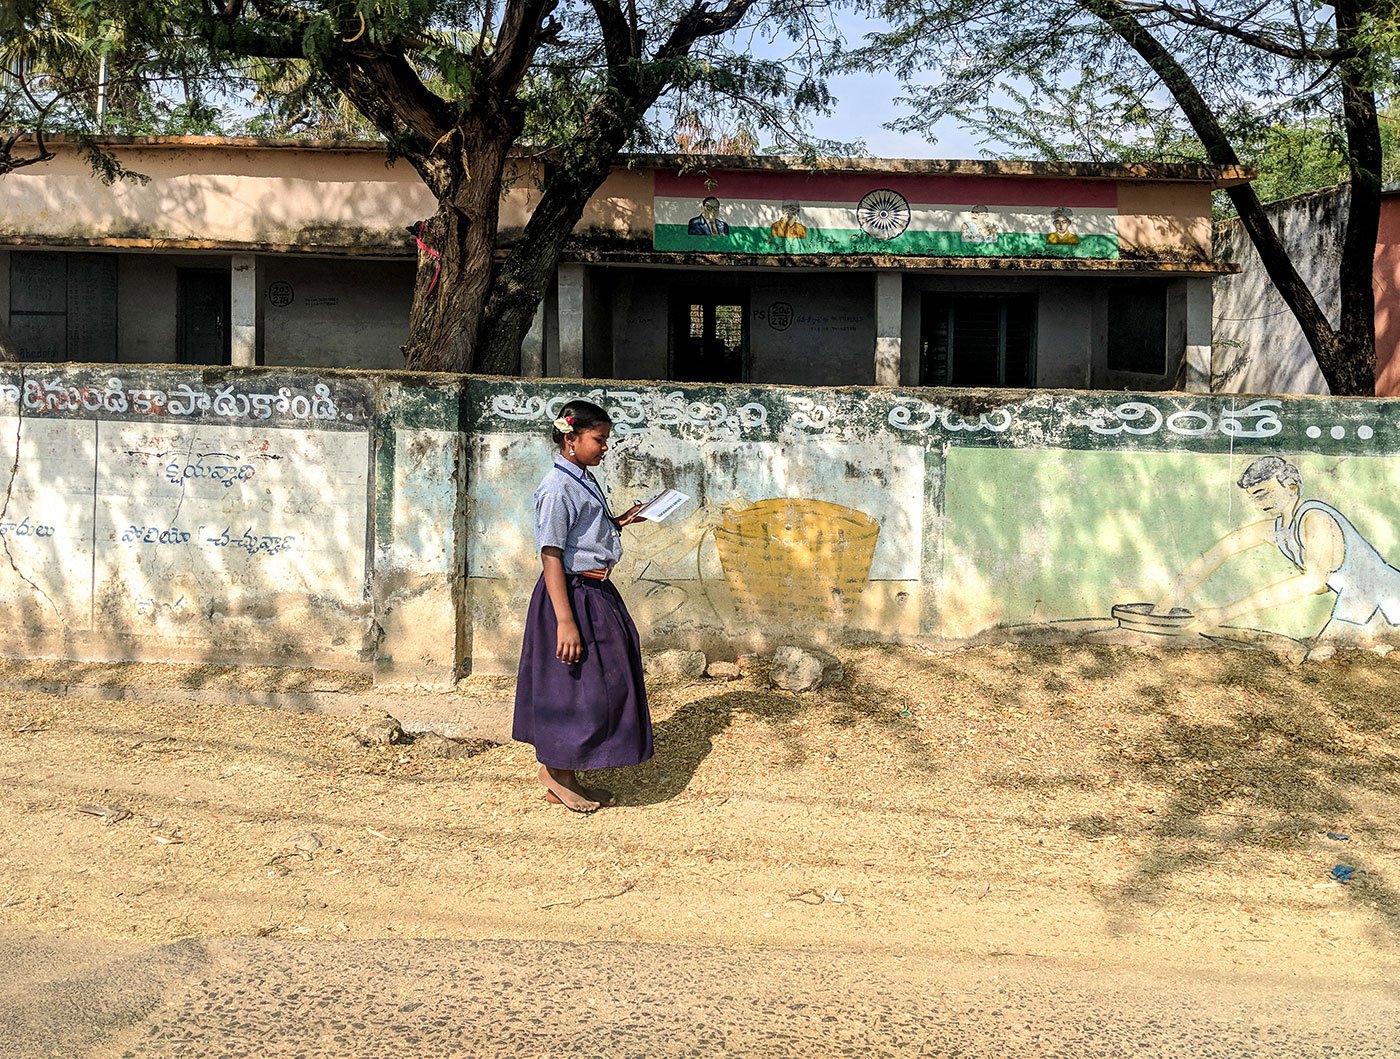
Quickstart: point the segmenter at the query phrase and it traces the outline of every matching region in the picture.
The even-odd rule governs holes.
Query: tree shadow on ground
[[[782,753],[772,763],[785,770],[802,768],[825,729],[870,726],[884,732],[905,734],[906,727],[883,687],[864,678],[857,666],[849,667],[846,682],[817,692],[794,694],[762,687],[722,692],[688,702],[654,726],[655,755],[650,762],[632,769],[600,770],[588,774],[587,783],[613,790],[622,805],[652,805],[672,800],[690,786],[699,767],[713,751],[717,739],[743,714],[765,722]],[[923,745],[905,738],[899,742],[915,766],[932,770],[936,764]],[[766,683],[766,673],[754,671],[755,682]]]
[[[1360,868],[1348,888],[1353,898],[1371,906],[1392,935],[1400,932],[1400,895],[1387,879],[1382,857],[1393,850],[1390,809],[1400,797],[1400,762],[1394,740],[1400,695],[1376,683],[1377,660],[1361,665],[1331,662],[1301,670],[1256,652],[1239,651],[1207,662],[1218,667],[1213,681],[1237,704],[1210,720],[1195,715],[1164,686],[1150,683],[1142,689],[1152,708],[1139,711],[1163,717],[1157,732],[1116,762],[1140,782],[1169,793],[1165,809],[1134,821],[1095,814],[1073,821],[1070,827],[1093,838],[1116,833],[1152,836],[1132,875],[1102,895],[1109,908],[1119,914],[1160,901],[1174,886],[1173,878],[1206,864],[1235,864],[1248,871],[1249,854],[1313,852],[1319,863],[1318,882],[1327,882],[1333,861]],[[1327,833],[1350,833],[1356,841],[1331,842]]]

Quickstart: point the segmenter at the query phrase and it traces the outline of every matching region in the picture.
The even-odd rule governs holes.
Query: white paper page
[[[691,498],[687,495],[672,489],[667,489],[641,509],[640,515],[650,521],[657,522],[663,521]]]

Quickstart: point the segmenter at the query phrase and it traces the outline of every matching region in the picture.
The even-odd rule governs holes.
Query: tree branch
[[[1189,9],[1168,3],[1142,3],[1135,0],[1122,0],[1122,8],[1136,15],[1165,15],[1175,21],[1234,39],[1261,51],[1298,62],[1308,62],[1334,60],[1348,57],[1347,49],[1292,46],[1258,31],[1244,29],[1244,20],[1222,20],[1209,14],[1197,1]],[[1300,26],[1300,41],[1307,39]]]
[[[1188,73],[1168,50],[1128,11],[1124,0],[1075,0],[1086,11],[1098,17],[1146,62],[1178,103],[1201,142],[1211,163],[1223,167],[1239,166],[1239,158],[1216,117]],[[1265,271],[1294,314],[1324,374],[1330,377],[1338,362],[1336,335],[1307,285],[1299,275],[1252,187],[1248,183],[1232,186],[1226,190],[1256,248]]]
[[[545,21],[555,10],[558,0],[508,0],[503,17],[501,29],[488,76],[496,91],[504,97],[513,96],[527,73],[542,39],[541,32]]]

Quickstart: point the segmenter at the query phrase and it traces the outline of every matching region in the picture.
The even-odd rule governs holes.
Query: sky
[[[976,137],[961,128],[951,118],[936,126],[936,143],[919,134],[895,132],[882,126],[898,113],[893,101],[900,92],[900,84],[893,74],[866,73],[830,79],[828,83],[837,100],[832,114],[812,121],[812,132],[819,137],[846,142],[864,140],[868,155],[889,158],[932,158],[947,159],[988,157],[994,149],[980,146]],[[830,15],[849,46],[858,45],[866,32],[885,27],[883,23],[865,18],[848,9],[839,8]],[[746,44],[750,53],[767,57],[780,57],[792,46],[782,39],[769,43],[752,36]]]
[[[900,89],[894,77],[888,76],[862,75],[835,79],[829,84],[838,101],[831,115],[813,121],[813,133],[826,138],[844,141],[864,140],[868,154],[875,157],[959,159],[987,157],[991,149],[979,145],[977,138],[950,119],[941,123],[936,127],[937,142],[931,143],[924,135],[892,131],[881,126],[897,112],[892,101]]]

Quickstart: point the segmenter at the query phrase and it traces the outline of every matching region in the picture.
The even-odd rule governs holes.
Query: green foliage
[[[145,178],[129,171],[100,145],[103,136],[218,134],[230,127],[231,86],[209,66],[206,54],[183,39],[165,37],[157,5],[133,12],[133,19],[122,18],[110,4],[83,0],[14,0],[0,9],[0,136],[9,146],[0,153],[0,174],[47,158],[44,139],[60,134],[72,138],[102,181]],[[10,138],[29,136],[28,142]]]

